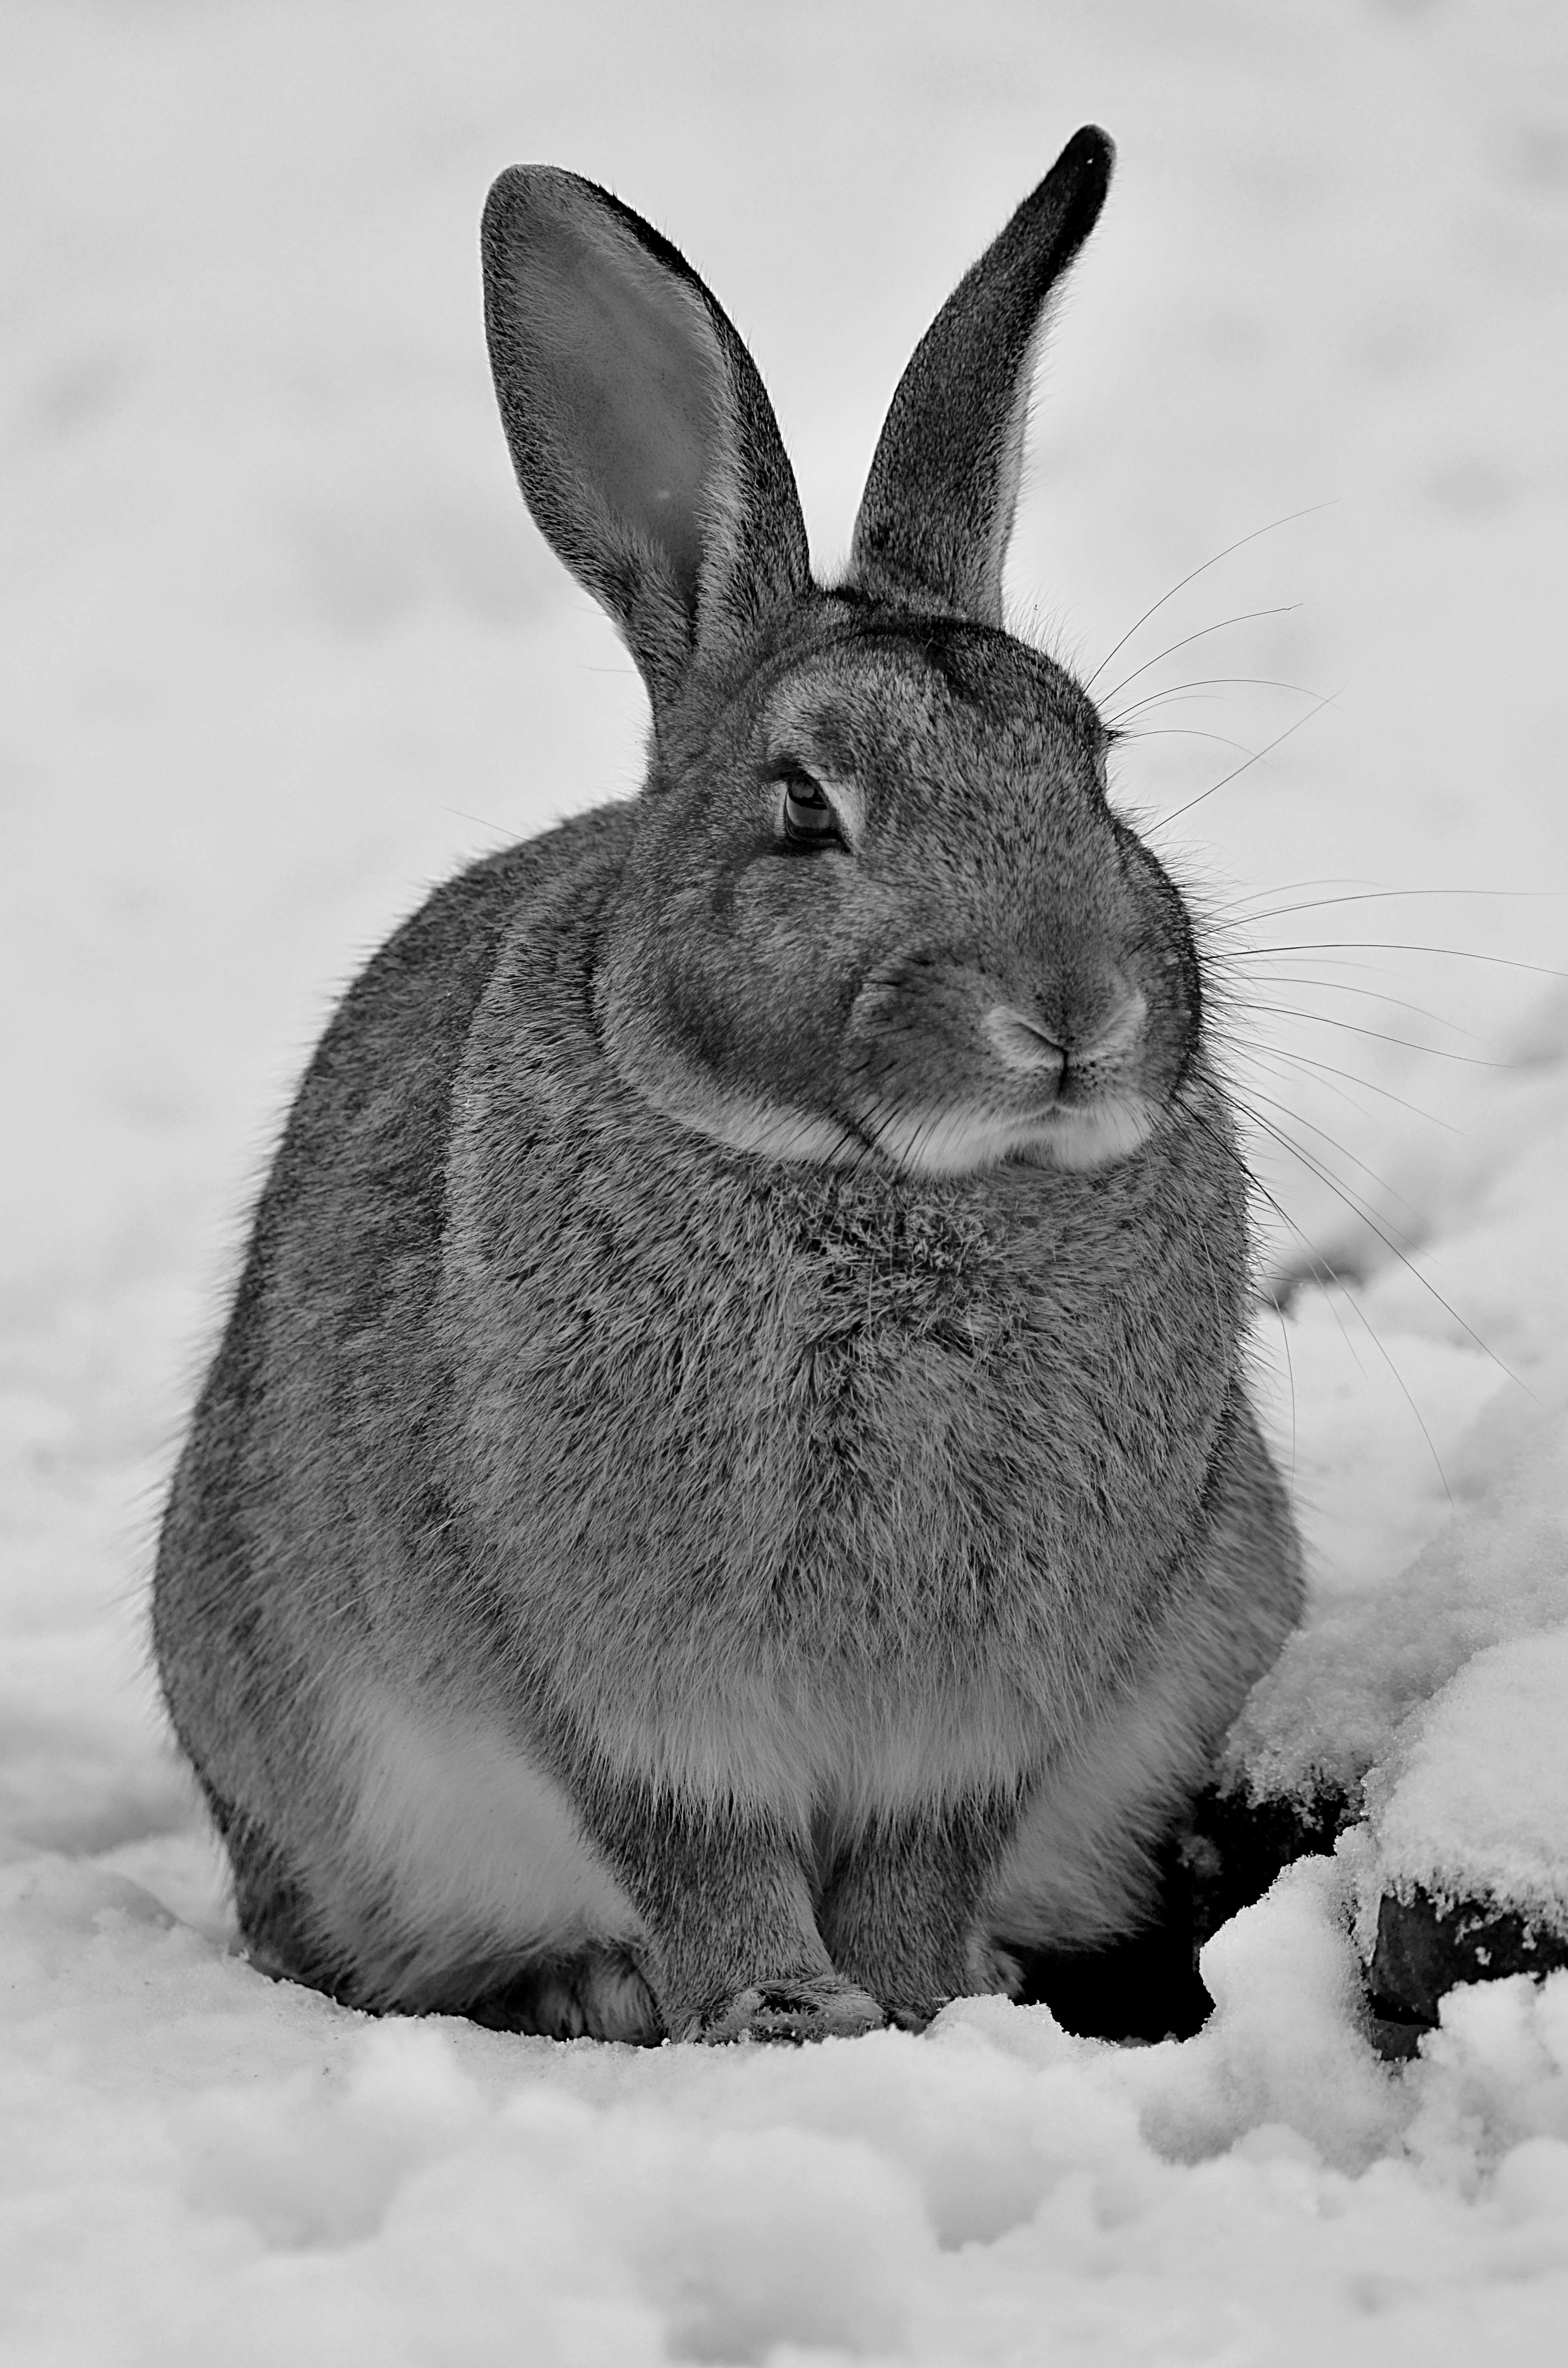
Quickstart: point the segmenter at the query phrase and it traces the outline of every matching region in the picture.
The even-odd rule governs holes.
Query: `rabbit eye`
[[[785,839],[796,844],[820,844],[842,840],[835,813],[819,784],[802,769],[792,769],[783,776],[782,824]]]

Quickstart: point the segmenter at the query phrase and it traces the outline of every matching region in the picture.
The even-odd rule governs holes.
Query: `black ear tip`
[[[1067,143],[1059,161],[1061,166],[1081,169],[1092,165],[1108,176],[1115,159],[1115,142],[1101,127],[1092,124],[1082,127]]]
[[[1093,228],[1101,211],[1109,185],[1115,156],[1114,143],[1102,129],[1092,125],[1081,128],[1067,143],[1038,191],[1036,201],[1044,200],[1058,222],[1062,264],[1071,259]]]
[[[1067,143],[1051,172],[1051,180],[1062,179],[1074,183],[1081,201],[1091,200],[1097,211],[1109,183],[1117,154],[1111,137],[1097,126],[1090,125],[1081,128]]]

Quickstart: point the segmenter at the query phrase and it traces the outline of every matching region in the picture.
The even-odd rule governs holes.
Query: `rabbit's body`
[[[1068,679],[963,603],[901,598],[870,563],[836,595],[796,579],[770,621],[749,567],[723,633],[682,667],[632,598],[612,599],[654,689],[656,742],[649,791],[482,864],[435,894],[347,997],[304,1085],[262,1206],[238,1301],[178,1474],[160,1559],[156,1631],[170,1706],[230,1842],[244,1931],[259,1962],[373,2007],[466,2009],[535,2028],[631,2036],[863,2029],[887,2012],[918,2022],[955,1990],[1006,1986],[1006,1943],[1085,1944],[1132,1928],[1145,1908],[1150,1858],[1297,1612],[1300,1557],[1243,1390],[1244,1175],[1202,1044],[1197,960],[1176,892],[1102,800],[1097,720]]]

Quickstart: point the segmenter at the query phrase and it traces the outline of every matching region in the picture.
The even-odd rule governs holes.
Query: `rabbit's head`
[[[1095,222],[1109,178],[1110,143],[1082,131],[937,315],[899,384],[872,465],[844,583],[815,586],[793,477],[752,359],[711,295],[666,241],[603,190],[552,168],[516,168],[495,183],[483,226],[487,319],[502,414],[526,500],[554,549],[618,622],[653,705],[651,771],[600,950],[594,999],[608,1056],[647,1100],[690,1128],[767,1157],[835,1163],[878,1157],[906,1172],[961,1174],[1017,1156],[1096,1168],[1133,1153],[1173,1104],[1196,1053],[1200,1015],[1198,963],[1181,900],[1154,860],[1106,803],[1107,732],[1083,689],[1002,626],[1001,571],[1015,506],[1032,361],[1052,290]]]

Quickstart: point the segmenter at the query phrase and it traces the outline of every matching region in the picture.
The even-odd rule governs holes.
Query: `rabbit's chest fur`
[[[1240,1238],[1236,1211],[1213,1206],[1217,1166],[1177,1120],[1157,1156],[1088,1179],[1020,1165],[941,1182],[767,1164],[710,1146],[644,1108],[597,1052],[589,1015],[593,900],[577,878],[574,956],[562,962],[559,882],[548,929],[520,916],[476,1014],[457,1087],[438,1326],[446,1341],[452,1448],[494,1648],[528,1672],[541,1719],[615,1739],[626,1770],[705,1790],[780,1788],[850,1801],[1008,1781],[1064,1744],[1085,1710],[1134,1675],[1201,1522],[1204,1485],[1234,1369],[1240,1275],[1215,1264],[1214,1242]]]

